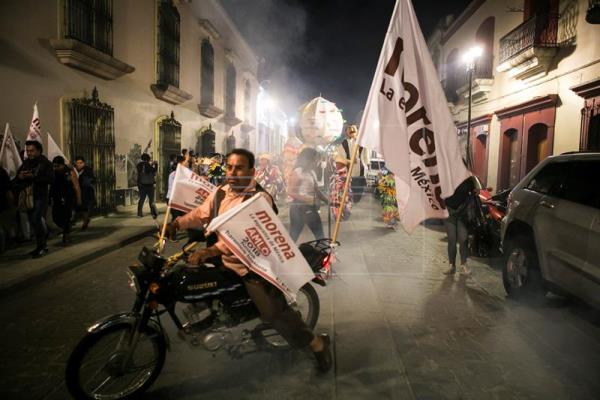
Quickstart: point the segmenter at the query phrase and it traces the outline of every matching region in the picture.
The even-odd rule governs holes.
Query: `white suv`
[[[525,294],[544,294],[548,290],[572,295],[600,308],[600,153],[567,153],[562,155],[548,158],[535,167],[511,192],[508,202],[508,211],[502,225],[502,240],[506,259],[503,269],[503,284],[509,296],[519,297]]]
[[[377,186],[377,182],[380,174],[382,170],[385,166],[385,161],[381,158],[372,158],[369,163],[366,174],[367,186],[372,187]]]

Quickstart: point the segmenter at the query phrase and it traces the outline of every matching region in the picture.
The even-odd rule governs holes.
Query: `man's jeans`
[[[145,200],[147,196],[152,216],[155,218],[157,217],[157,212],[154,200],[155,192],[154,185],[139,185],[138,215],[141,216],[142,214],[143,205]]]
[[[45,219],[48,205],[48,198],[42,199],[34,199],[34,208],[28,212],[29,220],[35,234],[37,246],[36,249],[40,250],[46,248],[47,242],[48,230]]]

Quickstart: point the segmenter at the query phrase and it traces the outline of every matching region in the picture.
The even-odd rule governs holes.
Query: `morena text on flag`
[[[432,209],[436,210],[445,209],[445,204],[442,197],[442,191],[437,165],[435,134],[430,128],[432,123],[427,116],[427,110],[424,105],[413,111],[418,104],[420,95],[418,88],[411,83],[405,81],[404,71],[402,74],[402,83],[405,93],[408,93],[408,100],[403,93],[398,102],[398,107],[406,113],[406,119],[407,129],[422,120],[424,126],[414,130],[409,139],[409,147],[412,152],[421,157],[425,170],[418,167],[412,169],[411,174],[414,180],[424,192]],[[400,65],[400,60],[404,47],[403,39],[399,37],[396,41],[392,55],[388,62],[384,71],[386,75],[394,77]],[[386,86],[385,77],[381,83],[380,92],[389,102],[394,101],[395,95],[394,89]]]

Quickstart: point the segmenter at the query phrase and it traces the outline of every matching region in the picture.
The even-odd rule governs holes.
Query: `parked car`
[[[366,178],[368,187],[372,187],[377,186],[377,182],[379,178],[380,173],[385,166],[385,161],[381,158],[372,158],[369,163],[366,173]]]
[[[600,307],[600,153],[582,153],[576,152],[548,158],[535,167],[511,192],[508,199],[507,215],[502,224],[502,242],[506,260],[503,267],[503,284],[509,296],[518,297],[528,294],[545,294],[548,290],[577,297],[596,307]]]

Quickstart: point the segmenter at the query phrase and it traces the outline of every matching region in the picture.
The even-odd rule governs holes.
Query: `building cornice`
[[[503,119],[511,117],[517,115],[523,114],[534,111],[557,106],[560,100],[558,94],[551,94],[549,95],[535,98],[526,102],[512,106],[499,110],[495,112],[499,119]]]
[[[478,10],[480,6],[484,4],[486,0],[473,0],[467,7],[453,22],[448,28],[447,30],[443,32],[441,40],[441,44],[444,45],[463,24]]]
[[[490,123],[493,117],[493,114],[489,113],[491,114],[487,114],[474,118],[471,119],[471,126],[473,127],[477,125],[488,124]],[[463,122],[457,123],[457,128],[466,128],[468,124],[468,120]]]
[[[570,90],[574,91],[576,94],[585,99],[588,99],[593,97],[600,96],[600,78],[596,78],[596,79],[571,87]]]

